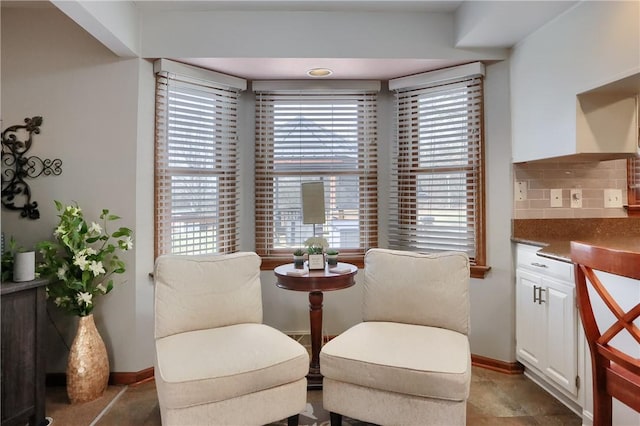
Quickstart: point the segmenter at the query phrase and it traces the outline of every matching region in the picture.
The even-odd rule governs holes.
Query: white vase
[[[28,252],[16,252],[14,258],[13,277],[13,281],[16,282],[30,281],[35,279],[35,251],[30,251]]]

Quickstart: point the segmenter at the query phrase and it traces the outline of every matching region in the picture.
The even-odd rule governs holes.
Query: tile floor
[[[467,425],[581,425],[581,419],[571,411],[523,375],[507,375],[481,368],[473,367],[471,390],[467,411]],[[76,416],[73,411],[79,412],[83,407],[60,404],[61,395],[64,395],[64,388],[47,388],[47,415],[53,418],[53,426],[160,426],[160,416],[154,380],[148,382],[113,390],[115,397],[98,407],[92,421],[86,420],[86,416]],[[328,414],[322,407],[322,391],[308,391],[307,408],[300,418],[300,425],[328,426]],[[343,426],[363,426],[367,424],[346,418]],[[271,426],[287,424],[279,421]]]

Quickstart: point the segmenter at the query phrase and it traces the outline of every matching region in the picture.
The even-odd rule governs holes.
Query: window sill
[[[286,257],[262,257],[262,261],[261,268],[262,271],[268,270],[272,270],[276,267],[284,264],[293,263],[291,255]],[[361,269],[364,267],[364,255],[338,255],[338,261],[352,264],[356,266]]]
[[[484,279],[489,271],[491,270],[491,266],[471,266],[471,278]]]
[[[292,258],[290,257],[262,257],[261,270],[266,271],[272,270],[276,267],[288,263],[292,263]],[[353,264],[361,269],[364,268],[364,255],[345,255],[343,256],[339,256],[338,261]],[[472,265],[470,274],[471,278],[484,279],[487,274],[491,270],[491,266],[476,266]]]

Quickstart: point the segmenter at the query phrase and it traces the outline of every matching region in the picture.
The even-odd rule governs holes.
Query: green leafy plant
[[[322,254],[323,252],[323,251],[322,247],[312,246],[310,247],[308,247],[307,251],[309,255],[318,254]]]
[[[327,251],[326,249],[326,254],[329,255],[338,255],[339,253],[339,251],[335,249],[328,249]]]
[[[297,249],[293,252],[294,257],[295,256],[303,256],[305,252],[304,251],[303,249],[299,248]]]
[[[43,241],[36,245],[43,257],[43,261],[37,269],[41,276],[50,278],[52,282],[47,286],[47,296],[54,301],[55,305],[72,315],[85,316],[92,312],[97,297],[109,293],[113,288],[112,274],[123,274],[126,269],[125,263],[117,257],[117,252],[130,250],[133,246],[131,229],[122,227],[110,234],[107,228],[110,222],[121,219],[104,208],[100,216],[103,225],[95,222],[88,223],[85,219],[82,210],[77,204],[65,206],[55,200],[60,220],[54,234],[56,241]]]
[[[0,263],[2,271],[1,274],[1,281],[11,281],[13,278],[13,269],[15,254],[22,249],[18,247],[17,242],[13,236],[9,240],[6,248],[1,256],[1,263]]]

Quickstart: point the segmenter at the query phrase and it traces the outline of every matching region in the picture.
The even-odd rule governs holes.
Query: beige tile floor
[[[506,375],[481,368],[473,367],[471,390],[467,408],[467,425],[581,425],[581,419],[571,411],[523,375]],[[64,399],[65,389],[60,387],[47,389],[47,415],[53,418],[53,426],[160,426],[160,416],[155,386],[152,380],[145,383],[126,387],[110,387],[110,399],[100,402],[96,401],[95,414],[91,416],[86,415],[87,407],[61,403]],[[328,414],[322,407],[322,391],[308,391],[307,408],[300,418],[300,425],[328,426]],[[364,426],[364,423],[345,418],[343,426]],[[287,424],[279,421],[273,425]]]

